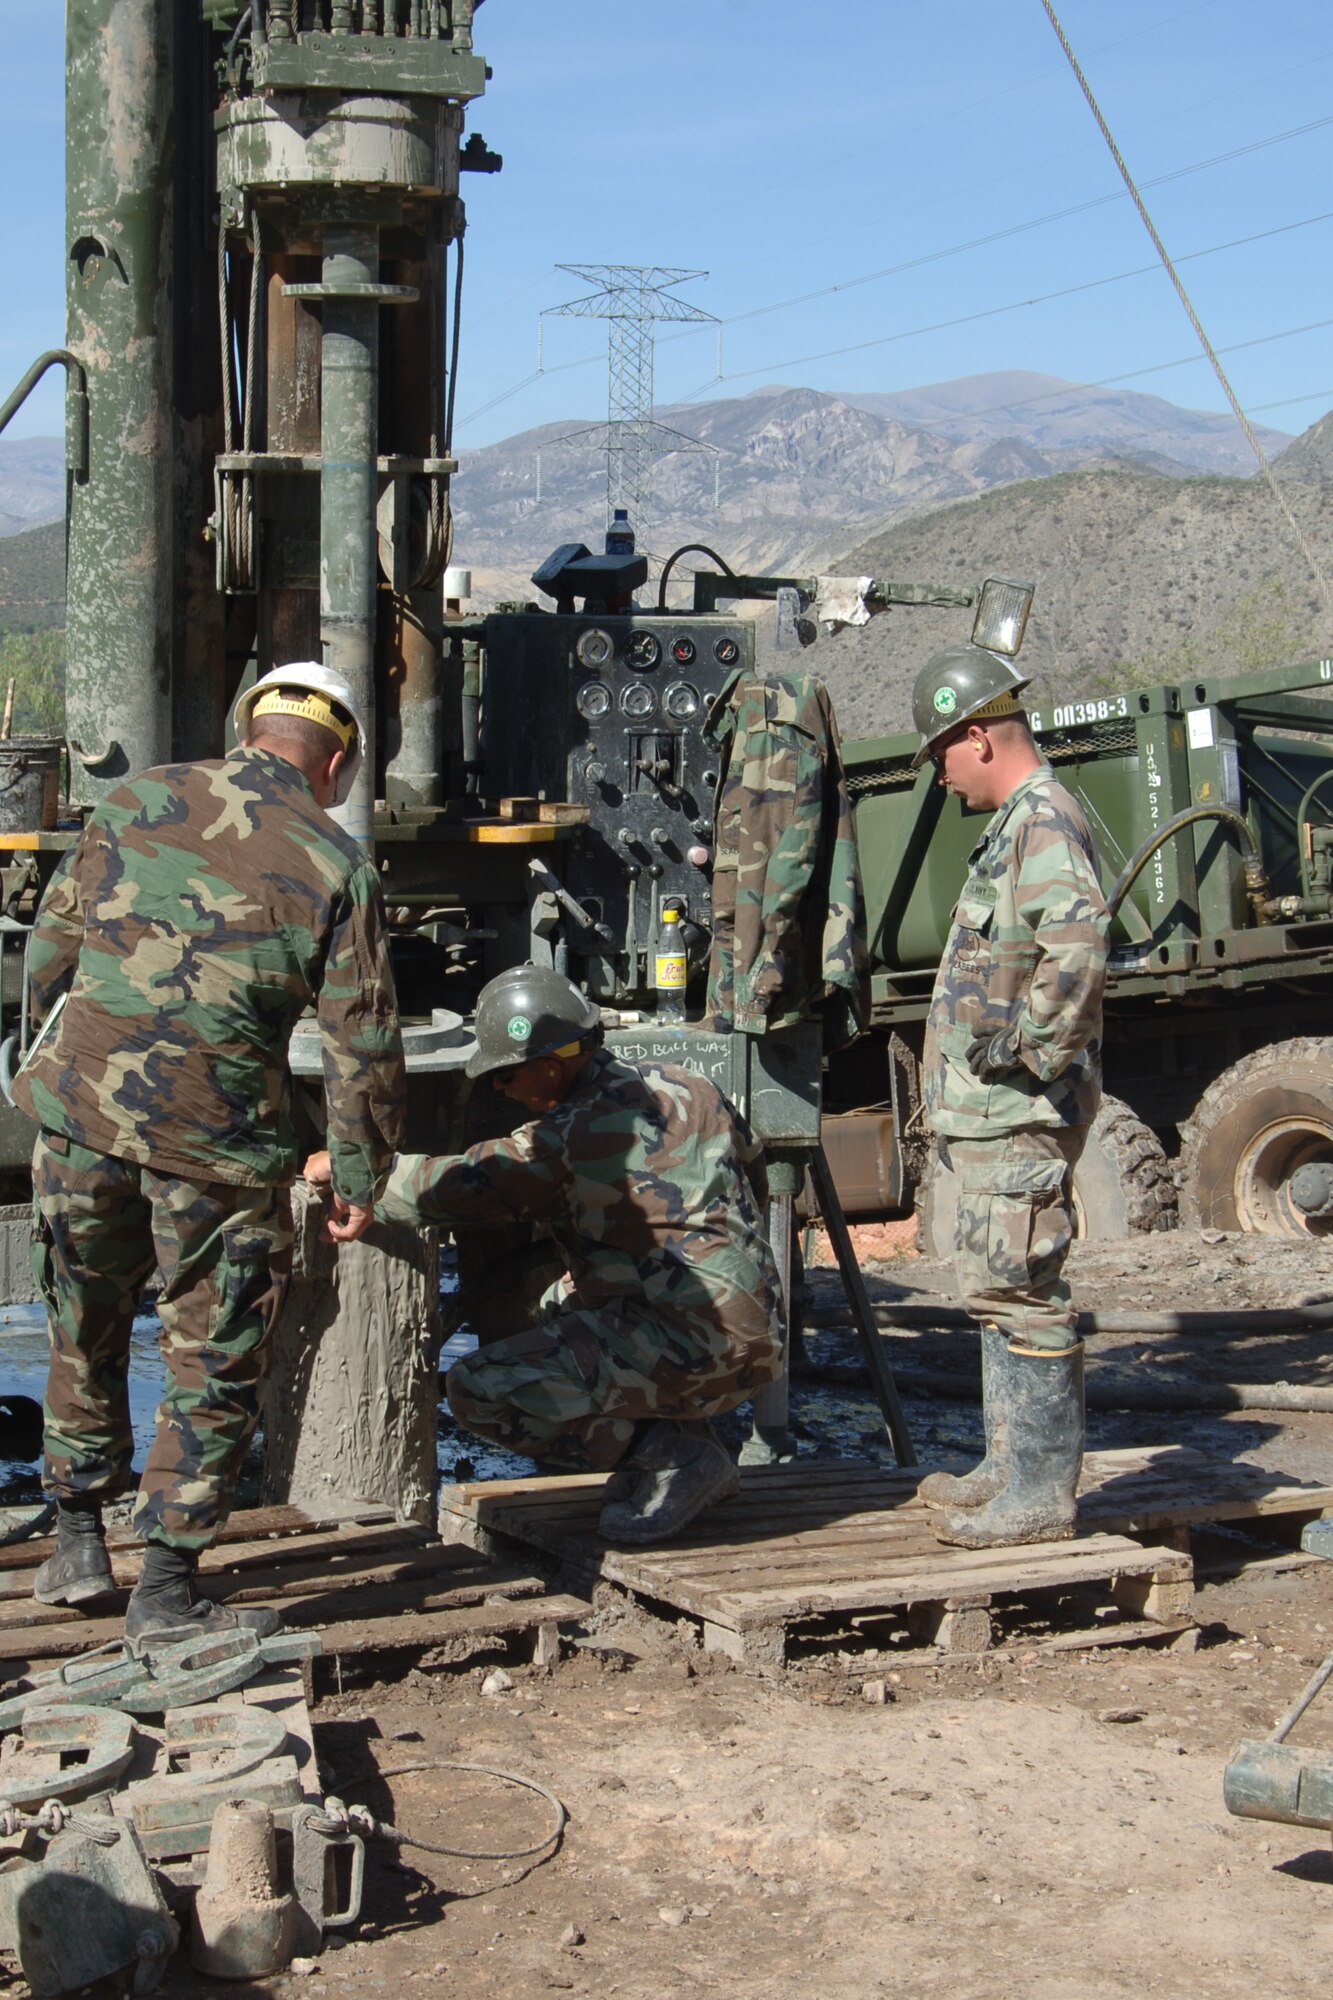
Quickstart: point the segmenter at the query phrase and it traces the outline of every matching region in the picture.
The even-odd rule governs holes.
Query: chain
[[[120,1839],[120,1829],[105,1815],[92,1816],[75,1814],[64,1801],[49,1799],[34,1813],[26,1813],[0,1798],[0,1839],[11,1840],[26,1831],[34,1831],[46,1838],[53,1838],[70,1827],[92,1839],[96,1844],[109,1847]]]

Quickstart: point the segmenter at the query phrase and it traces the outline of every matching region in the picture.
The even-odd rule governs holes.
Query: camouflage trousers
[[[56,1498],[92,1493],[108,1499],[131,1489],[133,1448],[127,1382],[132,1323],[155,1267],[163,1279],[158,1304],[167,1386],[140,1486],[133,1524],[140,1536],[186,1550],[209,1547],[228,1514],[244,1452],[255,1428],[270,1336],[286,1287],[291,1241],[290,1201],[285,1187],[191,1182],[95,1152],[44,1131],[34,1151],[34,1275],[48,1311],[51,1351],[45,1406],[44,1487]]]
[[[780,1372],[781,1352],[772,1321],[757,1300],[738,1300],[727,1332],[698,1320],[664,1322],[630,1302],[598,1308],[558,1310],[542,1324],[486,1346],[453,1366],[444,1385],[451,1410],[462,1426],[516,1452],[576,1469],[605,1470],[616,1464],[630,1447],[637,1422],[656,1419],[700,1419],[731,1411]]]
[[[1073,1234],[1071,1199],[1072,1172],[1086,1142],[1087,1128],[1027,1128],[993,1139],[949,1139],[940,1141],[941,1158],[953,1171],[957,1188],[956,1278],[967,1311],[1024,1344],[1057,1351],[1077,1345],[1072,1296],[1062,1272]]]

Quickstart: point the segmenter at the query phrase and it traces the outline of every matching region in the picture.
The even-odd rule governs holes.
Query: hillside
[[[1253,455],[1237,424],[1227,415],[1184,408],[1157,396],[1119,389],[1082,385],[1030,371],[1015,370],[982,374],[902,392],[848,396],[854,406],[963,441],[1013,437],[1040,451],[1088,454],[1114,453],[1127,458],[1169,460],[1196,473],[1223,473],[1246,477],[1254,470]],[[1257,426],[1256,433],[1270,458],[1289,441],[1287,433]]]
[[[0,538],[0,630],[27,631],[65,625],[65,533],[63,519]]]
[[[1088,390],[1044,376],[1004,373],[892,396],[835,395],[774,385],[741,397],[661,409],[658,420],[700,447],[657,460],[650,548],[660,557],[688,541],[708,541],[739,569],[793,571],[826,564],[856,524],[923,510],[1018,481],[1040,479],[1122,456],[1171,476],[1248,470],[1246,448],[1230,418],[1178,409],[1160,398]],[[565,539],[589,539],[599,531],[605,494],[604,425],[569,423],[526,432],[464,457],[453,487],[459,560],[519,573]],[[1287,443],[1287,434],[1270,430],[1262,438],[1273,451]]]
[[[0,439],[0,538],[5,538],[64,515],[66,496],[63,439],[47,437],[15,440]]]
[[[1333,646],[1333,630],[1273,500],[1259,481],[1166,478],[1124,465],[1109,465],[1012,486],[885,527],[852,546],[834,567],[841,572],[954,584],[997,574],[1036,581],[1037,594],[1023,656],[1042,696],[1106,691],[1124,685],[1275,664]],[[904,609],[827,637],[799,657],[833,692],[844,735],[873,735],[909,727],[911,682],[933,649],[968,636],[967,613]],[[1290,501],[1328,571],[1333,571],[1333,484],[1290,487]],[[761,658],[773,662],[771,614],[760,619]],[[783,652],[776,660],[790,670],[797,656]]]

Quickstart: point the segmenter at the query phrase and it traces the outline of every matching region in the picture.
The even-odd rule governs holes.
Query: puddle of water
[[[792,1382],[790,1432],[798,1455],[838,1456],[891,1469],[895,1461],[880,1411],[868,1389]],[[980,1406],[904,1397],[909,1431],[919,1458],[928,1465],[946,1459],[977,1459],[985,1448]],[[14,1306],[0,1310],[0,1397],[22,1395],[42,1401],[47,1369],[46,1314],[40,1306]],[[485,1442],[459,1427],[441,1401],[436,1462],[444,1483],[530,1477],[538,1470],[533,1460]],[[148,1312],[135,1320],[131,1343],[128,1382],[136,1465],[141,1467],[153,1434],[164,1379],[158,1347],[160,1321]],[[1184,1419],[1178,1412],[1158,1419],[1139,1413],[1094,1412],[1089,1421],[1089,1448],[1100,1449],[1173,1441],[1217,1447],[1215,1423]],[[40,1460],[24,1462],[0,1458],[0,1506],[23,1504],[40,1498]],[[717,1429],[733,1452],[751,1435],[749,1404],[717,1421]],[[476,1349],[476,1338],[464,1328],[453,1334],[441,1352],[440,1372]],[[1229,1454],[1254,1448],[1263,1432],[1232,1424],[1227,1439]],[[852,1360],[851,1343],[821,1341],[811,1344],[819,1360]],[[453,1273],[442,1272],[442,1294],[457,1290]],[[252,1476],[243,1481],[241,1504],[251,1504]]]

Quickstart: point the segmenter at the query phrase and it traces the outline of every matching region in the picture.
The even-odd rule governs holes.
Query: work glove
[[[975,1078],[983,1084],[993,1084],[1023,1067],[1017,1052],[1017,1032],[1011,1028],[992,1035],[983,1034],[975,1036],[968,1045],[966,1052],[967,1066]]]

